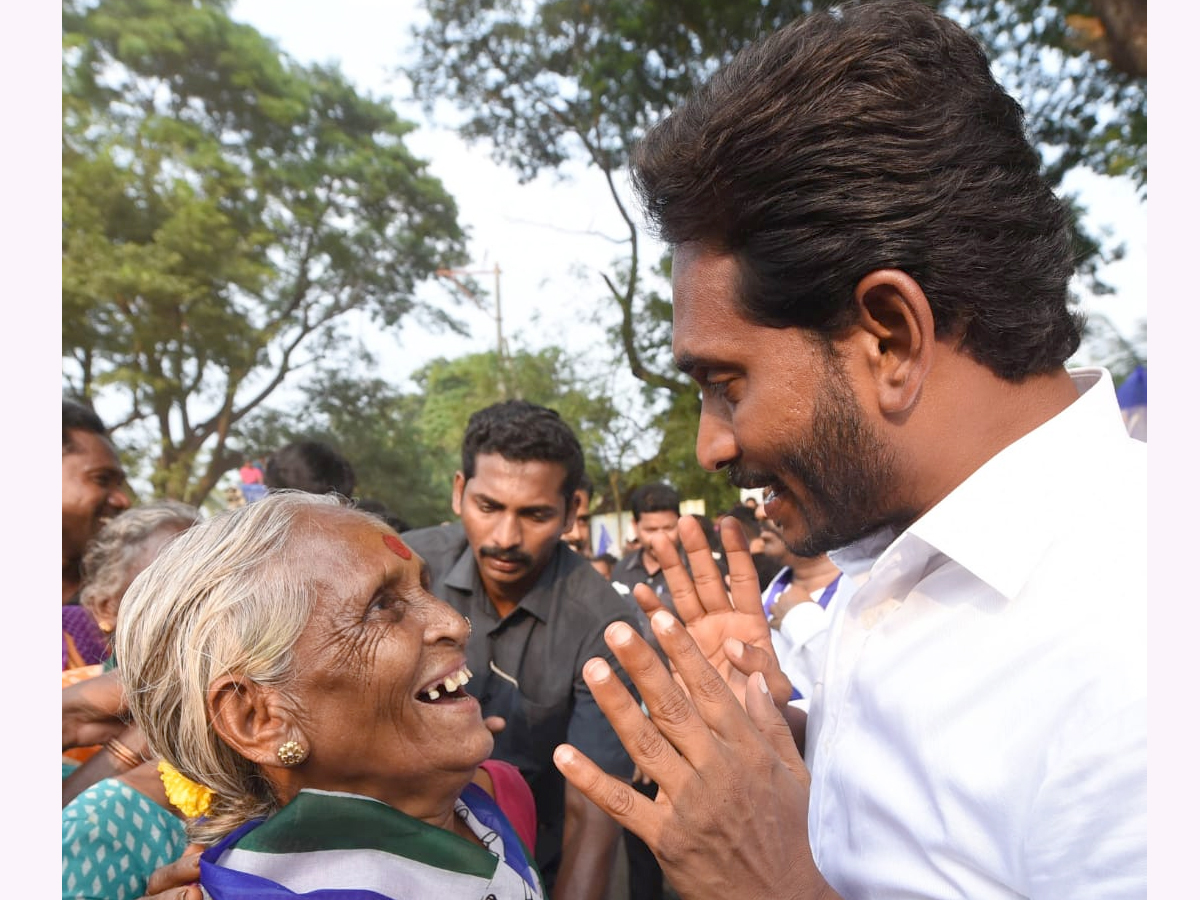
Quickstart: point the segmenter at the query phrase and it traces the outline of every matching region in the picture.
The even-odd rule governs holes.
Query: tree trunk
[[[1067,16],[1067,23],[1075,32],[1079,46],[1096,56],[1107,60],[1116,70],[1135,78],[1145,78],[1147,74],[1147,0],[1090,0],[1096,16]]]

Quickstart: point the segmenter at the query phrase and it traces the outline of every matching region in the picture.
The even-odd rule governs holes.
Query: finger
[[[648,617],[653,615],[654,612],[663,607],[660,599],[653,589],[643,582],[633,587],[632,593],[639,606]]]
[[[622,781],[604,772],[592,760],[569,744],[561,744],[553,752],[553,761],[566,780],[600,809],[621,825],[649,844],[651,835],[662,829],[661,819],[665,814],[655,803]]]
[[[730,515],[720,521],[720,533],[729,572],[729,589],[733,607],[740,612],[763,616],[762,597],[757,571],[743,531],[739,522]]]
[[[744,675],[749,676],[756,672],[764,674],[773,700],[780,709],[789,702],[794,690],[789,678],[783,671],[774,652],[773,646],[757,647],[733,638],[728,638],[723,644],[724,653],[734,668]]]
[[[683,763],[670,738],[670,728],[663,730],[648,718],[606,661],[594,657],[583,666],[583,676],[596,702],[635,764],[643,773],[660,782],[674,784],[691,774],[690,768]],[[626,623],[618,622],[610,625],[604,636],[651,711],[653,697],[664,681],[678,694],[683,694],[669,676],[654,652]],[[650,665],[657,666],[657,677],[647,677]],[[628,649],[633,641],[641,648]],[[609,632],[618,632],[618,638],[612,638]]]
[[[166,894],[173,889],[186,887],[199,881],[200,875],[199,867],[200,857],[203,847],[195,844],[190,844],[180,858],[155,870],[148,879],[146,891],[148,898]],[[175,897],[193,896],[182,892],[177,892],[169,895]],[[194,896],[198,899],[200,895],[198,889]]]
[[[615,622],[605,632],[606,642],[638,690],[650,718],[644,714],[615,676],[610,679],[621,689],[618,694],[610,684],[595,684],[593,695],[634,761],[645,775],[665,788],[669,793],[694,775],[694,769],[684,759],[700,762],[710,758],[714,750],[714,739],[708,726],[697,713],[686,692],[668,671],[655,651],[625,623]],[[607,673],[593,660],[586,665],[583,674],[590,687],[599,675]],[[654,614],[654,622],[671,622],[679,632],[685,630],[671,614],[662,609]]]
[[[693,516],[687,516],[688,524],[680,523],[680,539],[688,558],[697,597],[706,612],[719,612],[728,611],[730,607],[729,595],[725,578],[712,555],[712,550],[703,528]]]
[[[676,612],[684,622],[691,622],[704,615],[707,606],[698,589],[702,586],[711,591],[711,579],[715,577],[718,583],[722,581],[701,526],[692,516],[684,516],[679,521],[679,538],[689,562],[686,566],[677,549],[665,536],[655,535],[652,539],[652,545],[663,568],[663,572]],[[728,600],[723,603],[728,608]],[[725,590],[720,586],[722,595]]]
[[[197,885],[191,885],[181,888],[169,889],[160,893],[150,894],[149,893],[139,900],[204,900],[204,895],[202,889]]]
[[[684,626],[667,612],[655,613],[651,623],[662,649],[666,653],[686,691],[681,712],[674,712],[679,723],[674,728],[683,736],[691,739],[685,744],[673,742],[679,752],[695,767],[700,768],[714,748],[713,733],[732,743],[744,740],[752,731],[744,709],[724,679],[704,655]],[[659,719],[643,691],[643,697],[657,724]],[[665,698],[669,705],[673,698]]]
[[[664,535],[656,534],[650,540],[652,548],[662,568],[663,576],[677,613],[686,617],[685,622],[703,613],[703,607],[695,591],[693,576],[680,553],[679,548]],[[697,527],[690,516],[684,516],[679,521],[679,535],[682,543],[684,534]],[[656,608],[662,608],[661,603],[656,603],[655,609],[648,609],[642,605],[648,616],[652,616]]]
[[[698,521],[689,515],[689,527],[680,529],[681,542],[687,554],[698,598],[706,611],[713,612],[727,611],[731,607],[725,578],[712,555],[712,550],[704,530]]]
[[[780,757],[791,772],[807,786],[810,779],[809,773],[797,747],[792,730],[773,701],[767,683],[760,672],[750,677],[746,698],[746,710],[749,717],[770,746]]]

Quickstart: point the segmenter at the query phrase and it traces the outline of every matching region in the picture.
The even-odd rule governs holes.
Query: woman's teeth
[[[446,677],[442,683],[446,693],[451,694],[459,688],[465,686],[470,679],[472,673],[465,666],[457,672]],[[437,700],[442,694],[436,686],[423,693],[429,700]]]

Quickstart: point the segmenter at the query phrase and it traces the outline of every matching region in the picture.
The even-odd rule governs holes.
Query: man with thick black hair
[[[635,590],[689,694],[680,688],[632,629],[616,624],[605,637],[641,691],[650,719],[599,661],[585,665],[585,678],[639,767],[661,785],[656,803],[595,770],[578,750],[560,747],[555,759],[570,780],[653,847],[681,898],[1133,898],[1146,893],[1146,448],[1125,432],[1108,371],[1063,367],[1080,341],[1080,322],[1067,306],[1072,257],[1068,211],[1043,178],[1018,105],[995,81],[979,42],[916,0],[870,0],[809,16],[749,47],[650,133],[633,159],[634,179],[653,223],[673,250],[673,354],[702,391],[697,458],[742,488],[765,488],[765,511],[796,555],[829,553],[854,590],[835,608],[807,719],[786,705],[790,687],[775,658],[744,539],[731,521],[723,524],[732,595],[727,595],[694,521],[679,523],[694,582],[669,541],[655,540],[685,630],[642,587]]]

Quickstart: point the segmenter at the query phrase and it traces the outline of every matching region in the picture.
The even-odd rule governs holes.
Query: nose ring
[[[469,617],[464,617],[467,625],[468,631],[468,637],[470,637],[473,632],[473,627],[471,621]]]

